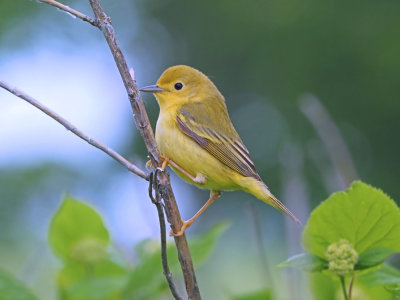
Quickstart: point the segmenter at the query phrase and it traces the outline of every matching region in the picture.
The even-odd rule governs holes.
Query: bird
[[[186,229],[220,196],[222,191],[243,190],[286,214],[298,224],[302,225],[299,219],[280,202],[270,191],[257,172],[248,150],[234,127],[230,119],[224,97],[210,79],[200,71],[187,65],[176,65],[166,69],[161,75],[155,84],[140,88],[139,91],[153,93],[159,105],[160,110],[156,126],[155,137],[162,159],[161,171],[164,171],[168,165],[184,180],[200,188],[210,190],[210,196],[207,201],[194,216],[186,221],[182,221],[181,229],[176,232],[171,231],[169,235],[178,236],[183,235]]]

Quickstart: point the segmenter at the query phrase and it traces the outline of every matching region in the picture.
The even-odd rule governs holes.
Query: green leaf
[[[354,182],[352,186],[345,192],[341,192],[333,194],[313,211],[303,232],[303,245],[307,251],[322,258],[326,258],[326,251],[329,245],[336,243],[342,239],[347,240],[355,249],[360,256],[368,250],[375,248],[385,248],[400,251],[400,212],[398,206],[385,194],[381,191],[366,184],[361,182]]]
[[[64,289],[68,289],[72,285],[79,281],[90,278],[106,278],[115,277],[124,278],[127,274],[127,270],[121,266],[109,260],[105,260],[97,263],[93,265],[88,265],[73,261],[69,262],[62,268],[57,277],[57,283],[59,288]]]
[[[100,215],[92,208],[88,205],[69,196],[65,196],[62,204],[51,221],[49,235],[49,241],[54,253],[64,260],[69,260],[80,261],[84,263],[94,263],[103,259],[107,256],[106,249],[109,243],[109,233],[104,225]]]
[[[272,294],[270,290],[268,289],[265,289],[258,291],[242,295],[236,296],[233,297],[232,300],[272,300]]]
[[[295,255],[289,258],[284,262],[278,265],[280,267],[294,267],[305,271],[309,271],[313,272],[316,271],[320,271],[328,268],[328,262],[312,254],[307,253],[303,253],[301,254]]]
[[[124,299],[153,299],[158,295],[167,291],[167,284],[162,269],[160,247],[160,241],[156,242],[151,240],[145,240],[138,245],[138,251],[142,260],[141,264],[134,268],[129,276],[129,280],[124,295]],[[192,258],[196,266],[203,262],[210,254],[215,244],[220,236],[228,227],[228,222],[220,222],[201,236],[189,241]],[[177,251],[174,243],[167,243],[167,252],[169,267],[175,279],[182,274],[177,256]]]
[[[364,269],[373,267],[381,264],[392,255],[397,252],[395,251],[390,249],[382,248],[376,248],[365,251],[359,258],[359,260],[355,267],[355,269],[361,270]]]
[[[221,221],[201,236],[189,240],[189,244],[191,253],[193,260],[194,265],[197,266],[206,260],[213,250],[216,243],[219,237],[230,227],[230,223],[226,221]]]
[[[397,284],[399,285],[387,286],[385,287],[387,291],[388,291],[394,295],[399,296],[400,296],[400,284]]]
[[[319,300],[337,300],[336,295],[340,289],[340,285],[339,280],[335,280],[321,272],[313,272],[309,274],[310,288],[313,295],[312,299]],[[335,275],[335,279],[338,277]]]
[[[115,299],[121,299],[121,292],[126,282],[118,277],[102,277],[98,278],[89,278],[78,281],[71,285],[66,289],[62,293],[66,299],[71,300],[82,300]]]
[[[367,273],[359,276],[359,280],[366,284],[371,285],[385,285],[400,284],[400,271],[386,264],[383,264],[382,267],[372,272]]]
[[[57,282],[60,293],[63,295],[63,299],[73,300],[110,299],[121,299],[120,294],[126,284],[127,278],[127,270],[111,261],[105,260],[92,265],[83,264],[79,262],[71,261],[67,263],[57,276]]]
[[[0,269],[0,299],[3,300],[38,300],[27,287],[22,283],[15,278],[10,274]]]
[[[338,280],[338,276],[334,276],[335,279],[331,279],[333,278],[331,273],[319,272],[310,273],[310,278],[311,290],[314,297],[310,299],[321,300],[334,300],[343,299],[342,289],[340,285],[340,281]],[[354,282],[352,290],[352,300],[393,300],[393,296],[382,286],[372,286],[360,281],[357,276]]]
[[[141,255],[142,262],[132,270],[128,276],[128,281],[126,286],[124,289],[124,299],[139,299],[143,300],[148,299],[153,299],[159,294],[166,291],[167,287],[161,263],[161,259],[160,246],[159,242],[155,243],[151,240],[147,240],[141,243],[140,247],[149,249],[149,253],[142,252]],[[176,263],[173,257],[174,245],[167,243],[167,252],[169,265],[172,272],[174,273],[172,269],[174,264]],[[173,274],[175,278],[178,274]]]
[[[140,261],[144,261],[148,257],[156,253],[160,253],[160,241],[148,238],[141,241],[136,245],[135,246],[135,254],[138,258]]]
[[[359,276],[359,280],[365,284],[372,286],[380,286],[384,285],[385,289],[393,295],[400,296],[400,270],[396,269],[384,263],[380,268],[372,272],[366,273]]]

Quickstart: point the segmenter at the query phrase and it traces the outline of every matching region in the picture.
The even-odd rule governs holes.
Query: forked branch
[[[161,167],[161,158],[155,140],[153,131],[150,125],[149,119],[135,81],[130,74],[126,61],[117,41],[113,26],[110,19],[105,13],[98,0],[89,0],[96,18],[96,21],[106,40],[112,53],[124,84],[130,101],[136,125],[143,138],[151,160],[153,167]],[[178,253],[178,257],[183,274],[186,290],[188,294],[188,298],[195,300],[201,299],[188,244],[184,233],[182,236],[174,237]],[[171,187],[169,177],[167,173],[161,172],[158,177],[159,191],[161,196],[164,201],[167,218],[174,232],[178,232],[181,228],[182,224],[180,213]]]
[[[78,18],[93,25],[101,30],[109,46],[119,71],[128,95],[131,104],[136,126],[143,138],[153,166],[158,168],[161,164],[161,159],[144,105],[135,82],[130,73],[124,56],[117,42],[115,32],[110,19],[105,13],[98,0],[89,0],[95,16],[95,20],[65,5],[53,0],[38,0],[41,2],[49,4]],[[194,300],[199,300],[201,298],[187,241],[184,233],[183,235],[174,238],[178,252],[178,256],[183,274],[186,289],[189,299]],[[164,209],[168,220],[174,232],[178,232],[182,224],[179,210],[170,184],[169,175],[163,172],[157,176],[157,183],[158,191],[164,201]],[[96,147],[107,153],[131,171],[139,176],[148,180],[148,174],[138,168],[129,162],[113,150],[85,135],[66,120],[55,114],[52,113],[48,115],[62,124],[81,138]],[[7,84],[3,83],[3,87],[19,97],[29,102],[33,104],[30,100],[34,99],[16,89],[10,88]],[[46,113],[44,106],[40,105],[35,107],[37,107]],[[22,98],[21,95],[27,96]]]

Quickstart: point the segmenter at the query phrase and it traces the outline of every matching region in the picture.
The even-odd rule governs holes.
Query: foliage
[[[356,182],[345,192],[339,192],[334,194],[327,200],[321,203],[312,213],[303,233],[303,245],[307,251],[322,258],[326,258],[326,251],[329,245],[336,243],[341,239],[348,240],[360,256],[369,249],[384,248],[400,251],[400,212],[395,202],[381,191],[361,182]]]
[[[233,297],[232,300],[272,300],[272,294],[270,290],[268,289],[264,289],[256,292],[250,293],[249,293]]]
[[[288,165],[298,169],[314,206],[328,190],[335,188],[335,178],[325,151],[306,121],[298,112],[297,101],[303,92],[311,92],[319,97],[336,121],[348,143],[361,177],[375,183],[399,201],[398,172],[400,162],[397,158],[400,142],[394,133],[398,131],[399,93],[400,51],[400,1],[365,1],[362,6],[358,2],[278,1],[195,1],[182,5],[181,1],[108,1],[112,19],[132,60],[139,58],[138,82],[151,83],[165,66],[180,63],[191,64],[211,75],[225,96],[234,120],[252,154],[259,172],[266,177],[273,191],[284,190],[284,182],[295,177],[293,170],[285,171],[276,157],[293,158]],[[13,134],[13,125],[3,124],[3,152],[12,151],[14,159],[7,160],[8,166],[2,165],[0,183],[0,252],[2,266],[31,254],[34,250],[27,240],[37,238],[48,218],[43,209],[52,210],[54,202],[64,190],[85,189],[99,200],[107,194],[97,188],[102,185],[107,190],[115,185],[114,176],[103,176],[119,169],[112,167],[100,173],[98,161],[85,160],[85,169],[95,170],[98,182],[106,177],[107,184],[88,185],[83,176],[77,177],[51,166],[51,171],[34,170],[26,173],[33,166],[52,161],[54,156],[38,155],[35,149],[39,143],[48,148],[48,135],[33,128],[34,122],[13,109],[13,118],[28,126],[17,134]],[[32,79],[38,79],[50,88],[58,82],[65,82],[68,69],[72,67],[75,81],[90,80],[98,81],[98,76],[79,76],[75,66],[67,63],[74,60],[81,65],[99,57],[99,47],[93,45],[92,29],[85,24],[32,1],[0,1],[3,54],[3,67],[15,61],[21,62],[10,67],[16,72],[9,75],[5,67],[2,79],[11,80],[17,72],[20,87],[30,89],[24,80],[38,86]],[[366,274],[382,274],[385,265],[379,266],[394,250],[383,248],[372,248],[359,255],[359,262],[353,267],[357,274],[356,286]],[[111,132],[122,132],[126,157],[146,156],[140,135],[132,134],[131,123]],[[325,272],[312,272],[311,283],[318,275],[315,286],[323,293],[318,299],[332,299],[340,288],[339,281],[332,280]],[[328,269],[327,259],[308,252],[292,260],[299,266],[314,271]],[[68,65],[58,65],[53,74],[48,71],[45,64],[51,64],[51,55],[38,62],[38,53],[59,54],[58,59]],[[211,217],[220,215],[228,207],[219,203],[208,213]],[[283,154],[281,141],[289,141],[294,155]],[[158,111],[153,100],[146,103],[154,119]],[[112,72],[107,72],[107,90],[114,90]],[[84,2],[75,2],[71,5],[90,13]],[[231,207],[233,217],[243,207],[232,202]],[[75,90],[74,98],[81,100],[87,95]],[[31,76],[30,70],[43,70],[42,76]],[[7,142],[13,137],[19,140],[12,149]],[[20,157],[20,150],[27,148],[31,155]],[[59,161],[69,168],[72,161],[63,158]],[[268,130],[268,138],[260,138],[260,130]],[[68,152],[75,156],[77,152],[71,143]],[[118,259],[111,255],[108,244],[106,255],[110,254],[119,268]],[[2,111],[7,112],[8,101],[2,102]],[[396,286],[384,284],[387,289],[395,292]],[[81,169],[82,156],[78,156],[77,166]],[[157,242],[153,241],[153,251],[158,252]],[[48,85],[47,74],[51,74],[52,85]],[[268,248],[268,254],[274,256],[276,250]],[[232,250],[225,255],[232,257],[237,251]],[[111,119],[126,119],[114,114]],[[88,119],[88,111],[82,111],[83,116]],[[84,57],[79,58],[76,54],[84,52]],[[103,68],[109,71],[109,65],[103,64]],[[282,176],[267,176],[267,174],[282,174]],[[36,132],[31,141],[28,137]]]
[[[126,298],[130,295],[134,295],[140,299],[152,299],[158,294],[166,289],[166,284],[165,279],[162,273],[161,267],[160,248],[159,243],[152,240],[144,240],[136,247],[136,252],[139,256],[142,262],[133,270],[129,274],[125,292]],[[191,249],[191,253],[195,266],[197,266],[203,262],[208,257],[220,235],[226,230],[228,226],[226,222],[221,222],[212,228],[201,237],[192,239],[189,243]],[[173,274],[180,274],[179,262],[176,254],[176,250],[174,245],[168,242],[167,249],[168,260],[170,269]]]
[[[303,245],[307,252],[290,258],[280,265],[294,267],[313,272],[317,271],[330,276],[335,280],[335,276],[346,278],[358,276],[358,283],[354,284],[354,289],[359,289],[360,294],[372,295],[372,290],[383,298],[387,293],[382,287],[376,288],[370,287],[386,284],[392,284],[386,288],[395,294],[398,292],[399,276],[400,272],[385,265],[381,267],[385,260],[395,253],[400,251],[400,211],[394,201],[381,191],[361,182],[356,182],[345,192],[335,193],[317,207],[312,213],[303,232]],[[322,279],[315,275],[314,280],[324,280],[337,287],[331,288],[331,293],[339,289],[339,281],[331,283],[332,279]],[[321,289],[318,293],[325,293]]]
[[[57,283],[60,300],[97,300],[102,299],[107,300],[130,299],[154,299],[169,292],[161,265],[160,246],[158,241],[146,240],[137,245],[136,253],[141,261],[135,266],[131,266],[127,263],[122,263],[123,258],[111,252],[111,241],[109,233],[100,215],[91,206],[68,195],[64,199],[61,205],[51,221],[49,232],[49,242],[54,254],[58,256],[62,262],[62,266],[57,276]],[[219,237],[228,227],[227,222],[221,222],[202,235],[188,242],[193,250],[192,255],[195,264],[199,265],[207,259]],[[0,300],[32,300],[36,299],[27,288],[6,273],[0,272]],[[173,243],[167,243],[167,251],[170,268],[175,278],[179,278],[180,270],[175,247]]]
[[[36,300],[37,298],[31,293],[27,287],[11,275],[4,271],[0,269],[0,300]]]
[[[58,255],[62,260],[69,261],[79,261],[84,263],[93,264],[102,260],[106,254],[106,249],[110,241],[109,234],[99,214],[88,205],[76,200],[69,196],[66,196],[59,210],[54,216],[50,225],[49,241],[54,253]]]
[[[332,278],[332,277],[320,272],[312,272],[309,277],[311,289],[313,295],[313,299],[318,300],[340,300],[344,299],[341,289],[340,282],[337,278]],[[393,300],[393,296],[382,286],[374,286],[367,284],[363,283],[358,277],[354,282],[352,289],[352,296],[351,300]]]

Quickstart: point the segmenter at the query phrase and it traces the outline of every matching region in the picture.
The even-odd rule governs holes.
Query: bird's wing
[[[241,140],[233,126],[229,118],[225,104],[221,99],[210,98],[205,101],[185,104],[177,111],[177,124],[179,129],[186,135],[192,139],[213,156],[228,167],[247,177],[252,177],[261,180],[249,155],[249,152]]]

